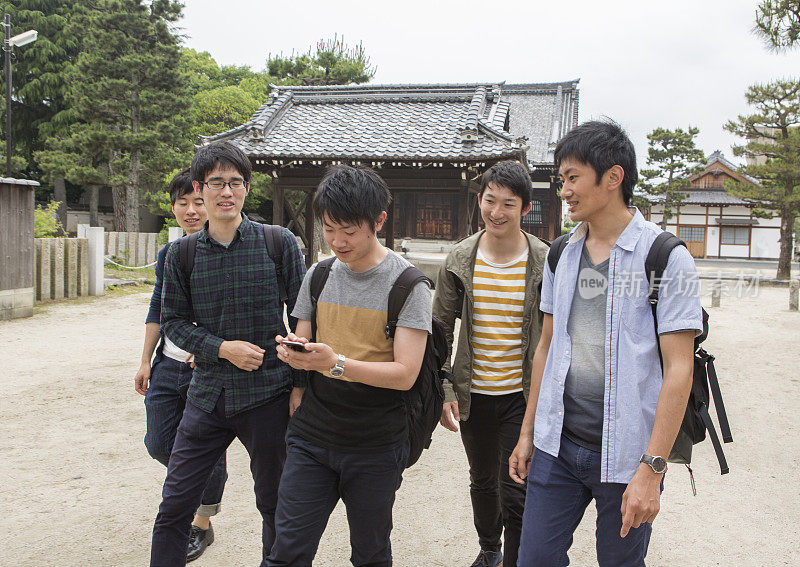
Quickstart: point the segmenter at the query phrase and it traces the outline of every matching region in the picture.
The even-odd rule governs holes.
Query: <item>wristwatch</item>
[[[344,370],[345,356],[341,354],[337,354],[337,361],[334,366],[330,368],[329,372],[332,377],[338,378],[343,376]]]
[[[666,473],[667,469],[667,460],[660,456],[652,456],[645,454],[640,458],[640,463],[644,463],[650,466],[653,471],[657,474],[662,474]]]

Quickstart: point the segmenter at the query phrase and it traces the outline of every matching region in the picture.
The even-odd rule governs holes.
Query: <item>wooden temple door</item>
[[[706,255],[706,226],[680,226],[678,230],[678,237],[685,242],[690,253],[695,258],[704,258]]]

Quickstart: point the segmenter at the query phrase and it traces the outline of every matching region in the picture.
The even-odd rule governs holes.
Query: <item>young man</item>
[[[316,265],[306,275],[293,314],[299,319],[296,333],[286,338],[304,343],[305,352],[298,352],[280,343],[276,348],[279,358],[295,369],[312,371],[301,404],[291,419],[287,436],[287,458],[279,489],[275,542],[267,566],[310,566],[330,514],[340,498],[346,506],[352,551],[351,562],[356,566],[390,566],[392,562],[390,539],[395,492],[399,488],[409,449],[403,391],[409,389],[417,379],[431,326],[431,291],[425,283],[416,284],[400,313],[394,340],[385,335],[388,295],[394,281],[411,264],[383,246],[376,237],[386,218],[390,194],[385,182],[371,170],[341,166],[330,169],[317,188],[313,203],[315,214],[322,222],[326,239],[336,257],[316,306],[316,341],[310,342],[315,311],[309,287]]]
[[[572,535],[592,498],[597,506],[597,555],[600,566],[642,566],[659,504],[666,461],[683,418],[692,378],[694,336],[702,329],[700,304],[695,287],[685,284],[696,276],[694,262],[684,246],[673,250],[663,277],[658,300],[658,338],[654,329],[644,265],[650,246],[661,230],[630,206],[637,175],[634,147],[622,129],[614,122],[587,122],[568,133],[555,148],[555,160],[563,186],[561,193],[573,221],[582,221],[572,232],[554,273],[547,266],[543,280],[541,310],[545,313],[543,331],[534,358],[531,391],[519,441],[509,461],[510,475],[520,484],[527,475],[527,493],[518,566],[567,566]]]
[[[185,362],[189,354],[161,334],[160,323],[164,262],[169,245],[165,245],[158,253],[155,284],[146,321],[146,330],[141,365],[135,377],[135,390],[145,396],[147,431],[143,442],[151,456],[167,467],[178,425],[185,407],[185,394],[191,379],[193,369]],[[213,470],[202,496],[201,503],[192,522],[187,558],[187,562],[192,561],[200,556],[215,537],[209,518],[219,512],[221,499],[227,477],[225,456],[224,452]],[[173,213],[179,226],[189,235],[200,231],[207,218],[203,197],[193,185],[188,167],[176,175],[170,183],[169,190]],[[154,350],[156,354],[151,366]]]
[[[178,428],[163,490],[163,498],[153,530],[151,565],[167,566],[184,565],[192,513],[201,502],[203,489],[216,463],[237,436],[250,454],[257,507],[262,516],[263,556],[268,554],[274,539],[274,516],[279,478],[285,458],[284,436],[291,409],[305,384],[306,374],[279,363],[272,349],[264,349],[275,335],[285,331],[274,262],[269,256],[261,225],[248,220],[241,212],[251,177],[251,164],[243,152],[234,145],[223,142],[200,147],[191,164],[193,183],[204,199],[208,220],[197,238],[193,269],[188,279],[180,264],[179,246],[172,246],[166,255],[161,322],[166,336],[179,347],[194,354],[196,367],[187,395],[186,408]],[[282,271],[289,309],[293,308],[305,270],[297,241],[289,231],[282,230]]]
[[[531,182],[527,171],[519,161],[504,161],[493,166],[482,175],[479,207],[486,229],[456,244],[438,275],[433,312],[445,325],[451,353],[456,311],[462,311],[458,348],[452,368],[452,383],[445,381],[445,402],[440,424],[452,431],[457,431],[461,420],[461,436],[470,466],[470,490],[474,521],[481,550],[472,567],[516,566],[526,487],[515,484],[507,474],[506,463],[518,439],[529,389],[533,353],[541,332],[542,314],[538,308],[543,265],[548,249],[542,241],[520,230],[521,218],[531,209]],[[501,536],[504,532],[505,554],[501,551]]]

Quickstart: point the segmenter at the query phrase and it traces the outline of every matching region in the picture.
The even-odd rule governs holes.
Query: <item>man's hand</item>
[[[285,340],[301,342],[305,344],[306,352],[300,352],[284,346],[281,344],[285,338],[281,336],[276,336],[276,342],[280,343],[276,347],[276,351],[279,359],[288,364],[293,368],[301,370],[323,372],[327,371],[335,365],[337,361],[337,356],[333,351],[330,346],[324,343],[310,343],[306,338],[297,336],[293,333],[289,333]]]
[[[509,475],[517,484],[524,484],[529,473],[533,451],[533,443],[531,439],[526,437],[521,437],[518,442],[509,459]]]
[[[289,416],[291,417],[296,410],[300,406],[305,387],[294,387],[290,393],[289,406]]]
[[[246,371],[253,371],[259,368],[263,362],[264,349],[251,343],[244,341],[234,340],[236,341],[225,341],[220,345],[218,354],[219,358],[228,360],[237,367]]]
[[[135,376],[135,391],[142,395],[145,395],[148,388],[148,383],[150,378],[151,368],[149,361],[147,362],[143,361],[140,366],[140,367]]]
[[[454,432],[458,432],[459,411],[457,402],[444,402],[440,421],[441,425],[447,429]]]
[[[631,528],[638,528],[643,523],[652,523],[660,510],[660,502],[662,474],[656,474],[649,465],[642,463],[635,474],[625,491],[622,498],[621,512],[623,519],[620,537],[625,538]]]
[[[194,354],[190,353],[188,353],[184,361],[185,364],[189,364],[193,370],[196,366],[194,360]]]

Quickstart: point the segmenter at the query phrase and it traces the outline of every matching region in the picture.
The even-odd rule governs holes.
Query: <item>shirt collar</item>
[[[629,222],[617,240],[616,245],[625,250],[632,251],[634,248],[644,227],[645,219],[637,207],[628,207],[628,210],[633,214],[633,218]],[[568,243],[573,243],[582,240],[586,235],[588,231],[588,224],[582,221],[571,231]]]
[[[242,221],[237,228],[234,237],[233,243],[238,239],[244,240],[252,222],[248,218],[243,212],[241,213]],[[203,229],[198,237],[198,240],[208,243],[212,240],[208,232],[209,222],[208,220],[203,224]]]

